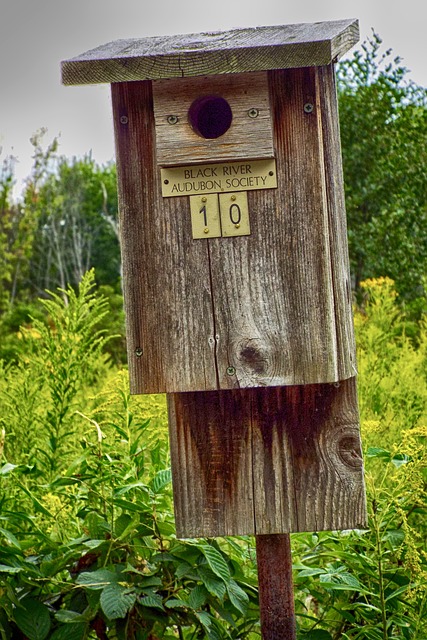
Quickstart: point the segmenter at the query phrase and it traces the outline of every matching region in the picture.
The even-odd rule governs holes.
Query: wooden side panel
[[[182,537],[255,534],[259,535],[302,531],[359,528],[367,524],[355,378],[338,384],[330,384],[169,395],[171,447],[177,532]]]
[[[132,393],[150,393],[177,389],[182,390],[216,388],[215,345],[210,282],[209,259],[206,243],[192,241],[187,197],[163,199],[160,193],[158,169],[155,162],[154,125],[151,82],[112,84],[113,109],[116,139],[121,241],[128,355]]]
[[[237,74],[230,76],[214,76],[153,82],[157,146],[157,162],[162,166],[245,159],[270,158],[274,156],[269,100],[267,72],[245,74]],[[188,111],[194,100],[205,95],[219,95],[229,102],[233,115],[231,127],[224,135],[214,139],[204,139],[193,131],[188,121]],[[255,107],[259,112],[258,118],[249,117],[248,112]],[[179,118],[176,124],[170,125],[167,119],[172,114]]]
[[[338,105],[334,65],[316,68],[319,96],[320,100],[326,191],[331,250],[331,266],[333,289],[335,320],[335,324],[337,332],[338,358],[338,371],[340,380],[348,376],[350,366],[352,370],[351,375],[356,375],[355,343],[353,324],[349,258],[348,249],[345,198],[339,125]]]

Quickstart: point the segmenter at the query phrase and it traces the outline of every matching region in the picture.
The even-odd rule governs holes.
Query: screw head
[[[128,123],[128,117],[124,115],[120,117],[120,123],[123,124],[123,125]]]
[[[143,351],[141,347],[137,347],[135,350],[135,354],[137,357],[141,357],[143,355]]]
[[[226,372],[228,376],[234,376],[236,372],[236,371],[235,367],[231,366],[228,366],[226,370]]]
[[[258,117],[259,113],[259,109],[255,108],[251,108],[248,112],[248,116],[253,119]]]
[[[308,114],[312,113],[314,110],[314,105],[311,103],[306,103],[304,106],[304,112]]]
[[[170,115],[167,117],[167,121],[170,125],[174,125],[177,124],[179,120],[178,116],[174,115]]]

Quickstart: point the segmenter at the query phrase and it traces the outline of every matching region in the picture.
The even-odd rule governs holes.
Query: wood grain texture
[[[123,40],[108,43],[68,60],[62,62],[62,82],[66,85],[122,82],[127,81],[237,73],[253,71],[327,65],[333,62],[343,55],[357,42],[359,35],[357,20],[342,20],[328,22],[238,29],[225,32],[215,32]]]
[[[354,376],[354,354],[350,304],[348,298],[349,272],[341,268],[341,256],[347,249],[346,240],[338,233],[331,234],[331,224],[337,226],[345,215],[343,200],[328,195],[320,101],[330,101],[321,94],[317,69],[309,68],[270,72],[270,85],[278,190],[248,192],[251,229],[251,236],[225,241],[221,238],[209,240],[213,300],[217,346],[216,356],[220,388],[308,384],[336,381]],[[340,167],[340,158],[334,158],[334,166],[327,168],[328,173]],[[311,113],[305,113],[304,106],[307,102],[315,107]],[[228,374],[230,366],[235,369],[234,377]],[[334,147],[327,152],[332,155],[338,150]],[[337,317],[336,306],[343,311]],[[339,258],[332,257],[337,249]]]
[[[187,197],[162,200],[160,193],[159,175],[155,161],[154,122],[152,104],[151,82],[118,83],[112,86],[113,109],[116,139],[121,243],[128,357],[132,393],[165,391],[172,389],[216,388],[217,384],[214,351],[214,333],[209,266],[206,243],[192,241]]]
[[[157,148],[157,162],[163,166],[229,160],[253,158],[270,158],[274,156],[269,101],[269,95],[267,75],[264,71],[259,73],[239,74],[231,76],[215,76],[154,82],[153,87]],[[233,115],[233,119],[230,129],[223,135],[215,139],[205,139],[195,133],[188,121],[188,111],[193,101],[204,95],[219,95],[229,102]],[[173,125],[168,124],[167,118],[171,114],[178,116],[178,122]],[[249,118],[248,111],[253,108],[259,109],[258,118]]]
[[[347,379],[355,374],[354,336],[352,327],[343,189],[332,70],[310,68],[269,72],[269,85],[278,188],[248,192],[251,236],[192,240],[190,205],[187,197],[161,198],[150,82],[114,84],[113,91],[120,199],[124,286],[131,389],[135,393],[197,391],[265,386],[310,384]],[[305,113],[304,104],[313,104],[313,112]]]
[[[355,378],[336,384],[329,384],[168,395],[175,512],[178,537],[258,534],[263,535],[289,532],[355,528],[366,527],[366,510]]]

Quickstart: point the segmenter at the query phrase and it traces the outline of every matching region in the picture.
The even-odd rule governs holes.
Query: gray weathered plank
[[[260,534],[366,527],[366,512],[355,377],[337,384],[329,384],[168,395],[170,436],[176,521],[178,537]]]
[[[267,75],[264,71],[246,74],[227,75],[171,80],[162,80],[153,82],[154,112],[156,121],[157,161],[162,166],[207,162],[245,159],[252,158],[270,158],[274,156]],[[188,111],[193,101],[202,95],[221,95],[230,105],[233,115],[231,127],[225,134],[215,139],[205,139],[195,133],[188,122]],[[178,118],[178,122],[173,125],[168,124],[167,117],[172,114]],[[259,115],[255,118],[249,118],[248,111],[253,108],[258,109]]]
[[[240,29],[224,32],[212,32],[171,36],[163,36],[114,41],[62,62],[62,82],[66,85],[122,82],[126,81],[195,76],[311,66],[328,65],[346,53],[359,39],[357,19],[326,22]]]

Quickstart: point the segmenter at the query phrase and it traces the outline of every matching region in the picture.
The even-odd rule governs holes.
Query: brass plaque
[[[238,192],[233,194],[225,193],[219,195],[222,235],[223,237],[250,235],[249,213],[248,204],[247,192]]]
[[[276,163],[274,158],[265,160],[247,160],[236,162],[186,166],[167,168],[161,168],[162,197],[170,197],[186,195],[199,195],[213,193],[220,193],[244,191],[262,189],[271,189],[277,187]]]
[[[221,237],[221,227],[219,211],[218,194],[209,194],[202,196],[190,196],[190,205],[192,229],[192,237],[195,239]]]

